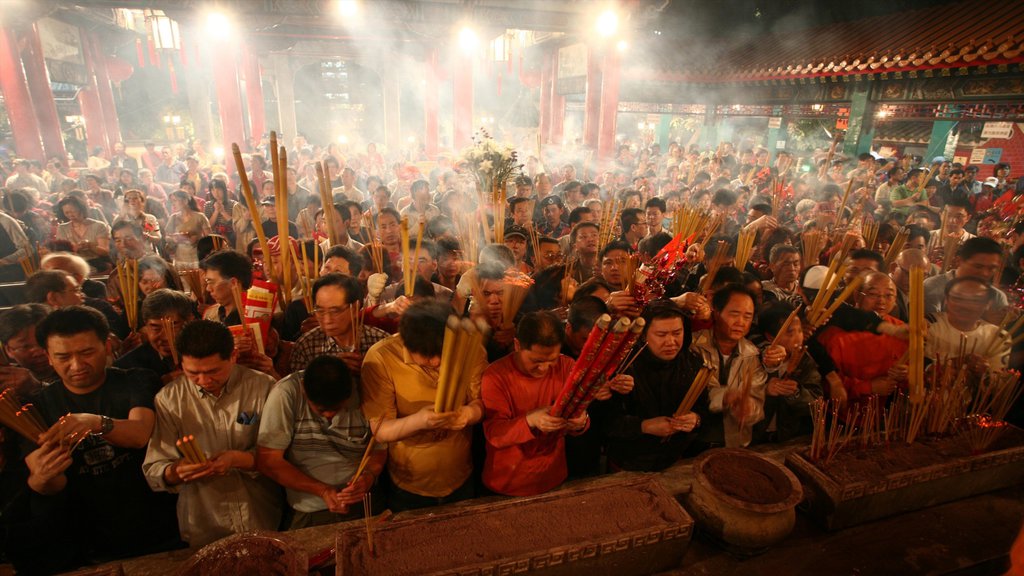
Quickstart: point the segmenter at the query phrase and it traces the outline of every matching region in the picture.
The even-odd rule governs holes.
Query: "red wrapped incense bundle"
[[[610,315],[604,314],[598,318],[578,358],[574,364],[551,413],[554,415],[559,413],[565,401],[567,401],[586,369],[596,358],[611,321]]]
[[[568,404],[565,410],[568,418],[577,418],[582,415],[603,385],[611,378],[633,348],[645,325],[645,321],[641,318],[637,318],[629,327],[615,351],[607,355],[608,361],[601,369],[596,378],[589,380],[584,380],[583,392],[576,405]]]
[[[563,401],[557,402],[553,416],[565,418],[576,411],[579,404],[589,391],[591,387],[600,386],[599,376],[607,364],[612,353],[617,350],[626,335],[630,322],[627,318],[623,317],[618,319],[607,333],[595,355],[595,360],[587,363],[586,369],[572,390],[570,396]]]
[[[672,241],[660,250],[651,260],[640,267],[637,271],[635,280],[632,285],[630,291],[637,303],[642,306],[663,296],[665,292],[665,288],[674,282],[678,275],[688,262],[685,254],[688,247],[694,239],[697,234],[692,234],[684,240],[681,234],[677,234]]]

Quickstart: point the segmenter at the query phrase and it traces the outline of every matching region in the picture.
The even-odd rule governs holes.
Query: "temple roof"
[[[661,62],[663,79],[702,83],[749,82],[904,72],[993,65],[1024,62],[1024,3],[1019,0],[970,0],[899,13],[828,25],[806,30],[743,38],[723,36],[717,45],[705,45],[690,58],[671,53]]]

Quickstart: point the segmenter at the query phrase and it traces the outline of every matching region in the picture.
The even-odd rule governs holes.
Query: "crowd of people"
[[[98,149],[84,166],[16,159],[7,167],[0,224],[0,279],[18,284],[19,302],[0,312],[0,387],[38,415],[45,431],[31,439],[0,427],[3,555],[23,573],[50,573],[90,563],[211,542],[247,530],[288,530],[360,518],[369,493],[374,511],[426,508],[483,495],[526,496],[549,491],[569,480],[622,470],[655,472],[708,449],[785,442],[811,433],[810,405],[821,397],[849,405],[892,398],[906,388],[911,269],[924,268],[928,360],[961,359],[972,380],[1022,365],[1007,326],[1020,314],[1024,226],[1017,221],[1024,185],[1006,166],[961,166],[942,158],[882,158],[870,152],[851,159],[823,149],[807,158],[724,142],[712,148],[624,144],[606,165],[564,150],[551,163],[532,155],[508,183],[507,205],[496,210],[467,163],[455,155],[428,164],[386,161],[371,143],[362,153],[310,144],[297,136],[282,167],[289,222],[279,222],[275,177],[265,145],[245,158],[258,214],[251,214],[235,177],[199,146],[146,147],[135,157],[118,144],[109,158]],[[645,319],[633,361],[604,382],[582,416],[558,417],[552,409],[592,331],[609,316]],[[706,214],[714,232],[684,247],[685,263],[656,299],[637,298],[637,272],[670,246],[681,208]],[[862,282],[822,325],[809,322],[805,312],[827,280],[830,258],[839,250],[846,268],[840,288]],[[283,281],[282,252],[293,256],[295,287],[266,318],[253,318],[237,295]],[[462,349],[458,359],[445,357],[445,331],[453,317],[470,319],[486,333],[482,345]],[[467,384],[449,412],[434,409],[444,362],[457,363]],[[691,410],[677,410],[702,368],[709,381]],[[738,236],[755,234],[749,261],[736,268]],[[125,286],[116,266],[137,261],[137,286]],[[324,207],[315,168],[326,167],[332,205]],[[509,305],[512,284],[529,287],[518,309]],[[825,241],[808,255],[806,237],[820,232]],[[503,231],[500,238],[482,236],[480,222]],[[265,259],[254,220],[269,238]],[[495,214],[507,214],[504,226],[493,227]],[[413,233],[403,247],[403,221]]]

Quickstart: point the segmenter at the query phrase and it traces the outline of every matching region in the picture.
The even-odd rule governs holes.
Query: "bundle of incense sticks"
[[[199,269],[178,270],[179,277],[197,299],[201,302],[203,299],[203,294],[204,290],[203,285],[204,271]]]
[[[351,317],[350,322],[354,351],[360,352],[360,341],[363,331],[363,310],[362,301],[358,300],[351,304],[349,309]]]
[[[513,328],[515,325],[514,321],[528,293],[530,288],[533,284],[533,280],[527,275],[510,270],[504,277],[503,287],[502,310],[502,328],[505,329]]]
[[[277,147],[276,132],[271,132],[272,159],[273,175],[275,187],[275,206],[277,214],[277,224],[281,263],[283,291],[283,296],[280,300],[282,309],[286,309],[292,299],[293,291],[293,271],[290,263],[292,251],[290,249],[288,198],[287,189],[287,149],[283,146]],[[323,206],[326,219],[329,215],[331,205]]]
[[[637,275],[640,265],[640,254],[634,253],[627,257],[624,273],[624,291],[632,291],[633,287],[637,280]]]
[[[507,203],[507,182],[493,182],[492,205],[493,222],[495,237],[495,243],[500,243],[504,240],[505,218]]]
[[[971,405],[968,421],[967,437],[973,453],[979,453],[988,450],[991,446],[1007,428],[1006,416],[1022,392],[1019,372],[1010,370],[988,375],[980,384]]]
[[[736,251],[735,262],[734,267],[741,271],[745,271],[746,266],[749,261],[753,251],[754,242],[758,231],[745,228],[739,232]]]
[[[258,239],[263,255],[263,259],[266,270],[272,270],[272,256],[269,249],[268,241],[263,229],[260,211],[253,195],[251,187],[239,147],[237,143],[232,143],[232,151],[243,197],[251,217],[252,223]],[[272,132],[275,141],[276,143],[276,134]]]
[[[862,235],[865,241],[866,248],[870,250],[875,250],[876,246],[879,229],[879,223],[871,217],[868,217],[864,219],[862,227]]]
[[[839,225],[842,219],[845,208],[848,202],[850,193],[855,180],[851,177],[845,190],[839,207],[836,213],[836,218],[833,226]]]
[[[956,362],[946,359],[932,363],[932,384],[925,429],[929,435],[945,435],[952,431],[954,425],[965,418],[970,404],[970,387],[967,381],[967,367],[966,362]]]
[[[130,330],[135,331],[138,327],[137,321],[138,303],[138,288],[139,282],[138,261],[134,259],[127,259],[117,264],[116,269],[117,276],[122,296],[125,314]]]
[[[410,257],[410,250],[409,246],[410,238],[408,217],[402,216],[400,223],[401,249],[404,295],[410,299],[414,293],[416,275],[416,271]]]
[[[455,218],[455,222],[459,228],[460,235],[459,239],[463,241],[464,256],[468,262],[476,264],[478,260],[480,239],[479,224],[475,211],[464,211]]]
[[[374,218],[371,214],[366,220],[369,237],[369,249],[374,271],[377,273],[384,273],[383,246],[377,235]]]
[[[706,366],[702,366],[698,372],[679,405],[673,414],[673,418],[679,418],[692,411],[696,403],[706,388],[711,376],[711,372],[710,368]]]
[[[368,464],[372,455],[378,433],[385,419],[381,417],[371,433],[371,435],[359,465],[347,484],[349,486],[356,482]]]
[[[39,265],[38,242],[34,250],[27,242],[22,247],[26,255],[18,260],[22,268],[26,279],[31,276],[39,269]]]
[[[884,257],[885,263],[883,270],[888,270],[896,259],[905,246],[910,234],[910,229],[904,226],[897,231]]]
[[[186,463],[194,465],[204,464],[208,462],[207,456],[193,435],[186,435],[176,441],[176,445]]]
[[[302,298],[307,314],[312,314],[313,309],[312,290],[313,281],[319,277],[319,268],[317,265],[312,272],[309,271],[309,263],[306,242],[300,244],[301,259],[294,257],[297,256],[293,253],[293,261],[296,261],[297,265],[301,263],[299,275],[299,280],[302,286]],[[318,249],[314,248],[314,255],[318,253]]]
[[[614,237],[614,229],[618,220],[621,207],[617,197],[613,196],[603,211],[601,221],[599,225],[599,250],[609,243]]]
[[[858,287],[862,281],[860,277],[843,291],[832,307],[829,306],[833,295],[842,280],[846,267],[843,254],[837,252],[832,258],[821,287],[818,291],[814,300],[807,313],[807,321],[813,328],[817,328],[826,322],[834,310]]]
[[[538,271],[542,268],[546,267],[547,264],[541,261],[540,242],[540,235],[537,230],[535,224],[531,219],[526,226],[530,239],[530,246],[532,250],[533,260],[533,270]],[[533,200],[528,203],[530,206],[529,213],[533,214]]]
[[[475,323],[468,319],[449,316],[445,330],[435,403],[435,412],[440,413],[455,411],[464,405],[469,376],[465,371],[466,361],[472,351],[480,347],[489,330],[485,322],[481,321]]]
[[[724,220],[722,214],[713,214],[708,224],[704,229],[704,233],[703,237],[700,241],[701,246],[706,249],[706,247],[709,242],[723,222]]]
[[[47,431],[47,426],[32,404],[21,405],[13,388],[7,388],[0,392],[0,424],[16,432],[33,443],[38,443],[39,436]]]
[[[176,345],[176,333],[173,320],[167,317],[161,318],[162,329],[168,340],[173,363],[174,366],[178,366],[181,363]]]
[[[793,322],[799,317],[800,310],[802,309],[802,305],[797,307],[791,312],[782,325],[771,342],[769,347],[778,345],[779,341],[788,331]]]
[[[826,244],[826,233],[822,230],[812,230],[803,233],[801,237],[802,247],[802,267],[807,268],[818,264],[821,253],[824,249]]]
[[[786,185],[786,178],[783,174],[778,183],[774,177],[771,189],[771,197],[772,215],[777,218],[781,218],[781,211],[785,194],[784,193]]]
[[[232,291],[233,301],[241,323],[244,324],[245,312],[245,302],[239,285],[235,284],[232,287]]]
[[[818,176],[820,181],[824,179],[831,165],[839,140],[839,134],[837,130],[834,136],[828,152],[825,161],[819,169]]]
[[[851,408],[847,410],[845,421],[839,417],[839,405],[830,401],[819,398],[810,404],[812,419],[812,436],[809,454],[810,459],[821,466],[827,466],[842,449],[850,443],[856,433],[856,424],[859,414]]]
[[[708,262],[706,274],[701,281],[699,288],[701,293],[705,293],[709,291],[719,270],[725,263],[728,259],[728,244],[724,241],[719,241],[712,259]]]
[[[574,364],[566,381],[551,411],[552,416],[570,419],[581,417],[589,404],[605,382],[628,354],[639,337],[645,324],[642,318],[631,321],[624,317],[620,318],[612,325],[610,316],[604,314],[596,323],[578,359]]]
[[[910,410],[906,438],[908,444],[913,443],[923,421],[928,406],[926,405],[924,368],[925,356],[924,341],[928,328],[924,313],[925,297],[923,285],[925,272],[923,267],[915,266],[910,269],[909,312],[908,384]]]
[[[945,273],[951,270],[961,242],[960,238],[944,234],[943,243],[942,271]]]
[[[331,211],[333,208],[333,196],[328,176],[329,172],[328,164],[324,161],[315,163],[315,168],[319,193],[330,245],[333,246],[339,243],[338,233],[335,227],[335,220]],[[373,191],[368,191],[372,194]]]
[[[673,235],[677,236],[681,234],[683,238],[688,238],[707,228],[713,219],[712,214],[694,206],[685,205],[675,211],[672,222],[672,227]]]

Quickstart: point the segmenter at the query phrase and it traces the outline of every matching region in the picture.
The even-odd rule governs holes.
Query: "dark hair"
[[[176,290],[182,290],[182,286],[180,278],[171,265],[159,256],[153,255],[142,257],[138,262],[138,269],[140,277],[142,273],[148,270],[152,270],[161,274],[167,287]]]
[[[580,206],[570,211],[568,218],[568,223],[570,227],[581,221],[584,214],[589,214],[593,211],[589,208],[584,206]]]
[[[630,229],[635,224],[639,223],[641,220],[641,215],[643,214],[643,210],[639,208],[631,208],[622,211],[620,219],[622,232],[624,233]]]
[[[751,205],[750,209],[758,211],[766,215],[772,215],[773,211],[772,207],[769,203],[759,202]]]
[[[600,231],[600,228],[596,223],[592,222],[581,222],[572,227],[570,234],[570,244],[574,246],[575,244],[580,230],[584,228],[590,227]]]
[[[430,358],[440,356],[442,351],[446,322],[451,309],[449,304],[433,300],[416,301],[402,314],[399,324],[399,334],[407,351]]]
[[[640,252],[649,258],[653,258],[658,252],[672,241],[673,237],[670,233],[663,231],[651,236],[649,236],[642,244]]]
[[[599,262],[604,259],[605,255],[610,252],[618,250],[620,251],[624,251],[628,254],[632,253],[632,247],[627,242],[621,241],[609,242],[599,253]]]
[[[923,237],[927,243],[930,237],[929,231],[923,227],[919,225],[911,225],[907,227],[909,232],[907,239],[907,242],[913,241],[915,239],[919,237]]]
[[[711,304],[714,310],[718,312],[722,312],[733,296],[737,294],[745,295],[750,298],[752,302],[756,302],[756,298],[742,283],[730,282],[717,289],[713,295]]]
[[[578,286],[574,292],[573,301],[591,296],[595,294],[598,289],[603,288],[609,292],[613,292],[614,288],[606,281],[599,277],[592,277]]]
[[[30,276],[24,283],[24,292],[26,300],[30,303],[40,303],[45,304],[50,293],[64,291],[67,287],[66,279],[72,276],[63,270],[39,270]]]
[[[946,207],[956,207],[964,209],[968,215],[973,215],[973,208],[969,200],[965,197],[953,197],[946,202]]]
[[[968,260],[975,255],[980,254],[990,254],[1003,255],[1002,247],[995,241],[989,238],[983,237],[974,237],[963,242],[959,248],[958,255],[962,261]]]
[[[575,297],[568,310],[567,317],[567,324],[572,327],[573,331],[591,331],[597,320],[604,314],[608,313],[607,305],[600,299],[591,295],[587,295],[579,298]]]
[[[769,263],[777,262],[780,258],[788,254],[795,254],[799,255],[800,251],[797,247],[785,244],[776,244],[771,249],[769,256]]]
[[[111,238],[117,232],[127,228],[137,239],[142,239],[143,235],[142,230],[138,223],[132,220],[117,220],[111,227]]]
[[[15,213],[19,213],[29,209],[34,203],[30,195],[24,189],[20,188],[8,192],[4,198],[6,204],[11,211]]]
[[[90,332],[94,333],[101,342],[105,343],[110,333],[109,325],[103,314],[91,307],[76,305],[55,310],[45,317],[36,327],[36,340],[40,347],[48,349],[48,338],[52,335],[68,337]]]
[[[230,358],[234,349],[234,342],[232,334],[228,327],[219,322],[208,320],[195,320],[185,325],[176,338],[176,346],[182,358],[186,356],[193,358],[200,359],[216,355],[225,360]]]
[[[358,253],[343,245],[336,245],[329,248],[323,258],[325,260],[332,258],[341,258],[347,261],[349,265],[349,270],[352,276],[358,277],[363,269],[363,259]]]
[[[450,237],[442,237],[435,240],[438,248],[438,256],[450,253],[457,253],[462,249],[458,239]]]
[[[504,264],[507,269],[515,265],[515,257],[510,248],[503,244],[487,244],[480,249],[478,261],[482,263],[486,261],[496,261]]]
[[[652,197],[645,202],[644,208],[646,209],[655,208],[659,209],[663,213],[667,211],[667,207],[666,203],[663,199],[656,197]]]
[[[0,314],[0,343],[6,343],[25,329],[38,325],[51,311],[50,307],[44,304],[36,303],[16,305]]]
[[[869,249],[863,248],[865,249],[859,249],[852,251],[849,255],[849,260],[856,260],[865,259],[874,261],[877,265],[879,271],[883,271],[885,264],[885,258],[879,253]]]
[[[176,198],[185,202],[189,209],[193,211],[198,211],[198,206],[195,197],[181,190],[177,190],[169,193],[169,199]],[[188,185],[194,187],[191,182],[182,182],[182,186]]]
[[[351,222],[351,212],[347,205],[350,202],[346,201],[345,202],[335,203],[331,205],[336,214],[342,219],[343,223]]]
[[[948,297],[953,287],[961,283],[968,282],[974,282],[980,284],[986,288],[986,294],[987,300],[990,304],[996,297],[996,292],[989,282],[982,278],[977,276],[956,276],[946,284],[944,291],[944,295]]]
[[[540,310],[527,313],[520,319],[516,332],[516,337],[521,348],[528,349],[535,345],[544,346],[561,346],[565,341],[565,332],[561,320],[552,311]]]
[[[443,213],[428,220],[425,227],[425,232],[427,236],[436,240],[444,236],[447,232],[457,233],[453,220],[448,216]]]
[[[350,398],[353,390],[353,383],[352,374],[343,360],[332,355],[323,355],[315,358],[308,364],[302,375],[302,386],[308,400],[319,407],[330,409],[338,408],[343,403]]]
[[[422,190],[425,190],[429,192],[429,181],[422,179],[416,179],[410,186],[410,196]]]
[[[737,198],[736,194],[729,190],[724,188],[721,188],[715,192],[712,198],[712,204],[720,206],[732,206],[737,202]]]
[[[312,297],[315,303],[316,296],[320,289],[328,286],[332,286],[340,289],[345,292],[345,304],[351,304],[362,299],[364,297],[362,284],[353,276],[348,276],[338,273],[331,273],[322,276],[315,281],[312,288]]]
[[[392,216],[396,222],[401,222],[401,216],[399,212],[393,208],[389,207],[385,207],[378,212],[377,219],[378,224],[381,217],[385,215]]]
[[[684,321],[685,315],[681,308],[670,300],[655,300],[647,305],[643,311],[642,316],[646,322],[645,331],[655,319],[678,318]]]
[[[74,206],[82,216],[88,218],[90,213],[86,202],[77,197],[78,196],[67,195],[56,204],[54,211],[57,217],[60,222],[66,222],[67,220],[63,210],[65,206],[70,205]]]
[[[243,289],[251,288],[253,271],[252,260],[242,253],[228,249],[212,253],[205,259],[200,262],[200,268],[205,271],[210,270],[216,271],[225,278],[232,278],[237,279]]]
[[[194,317],[193,304],[191,299],[183,293],[172,289],[162,288],[151,292],[142,303],[141,312],[142,321],[147,322],[151,320],[164,318],[169,314],[176,313],[181,319],[188,321]]]
[[[507,268],[500,263],[496,262],[486,262],[476,266],[476,272],[478,280],[482,281],[489,280],[503,280],[505,276],[505,272]]]
[[[776,335],[794,309],[793,305],[785,301],[776,301],[767,306],[758,314],[757,323],[763,334],[768,335]]]

